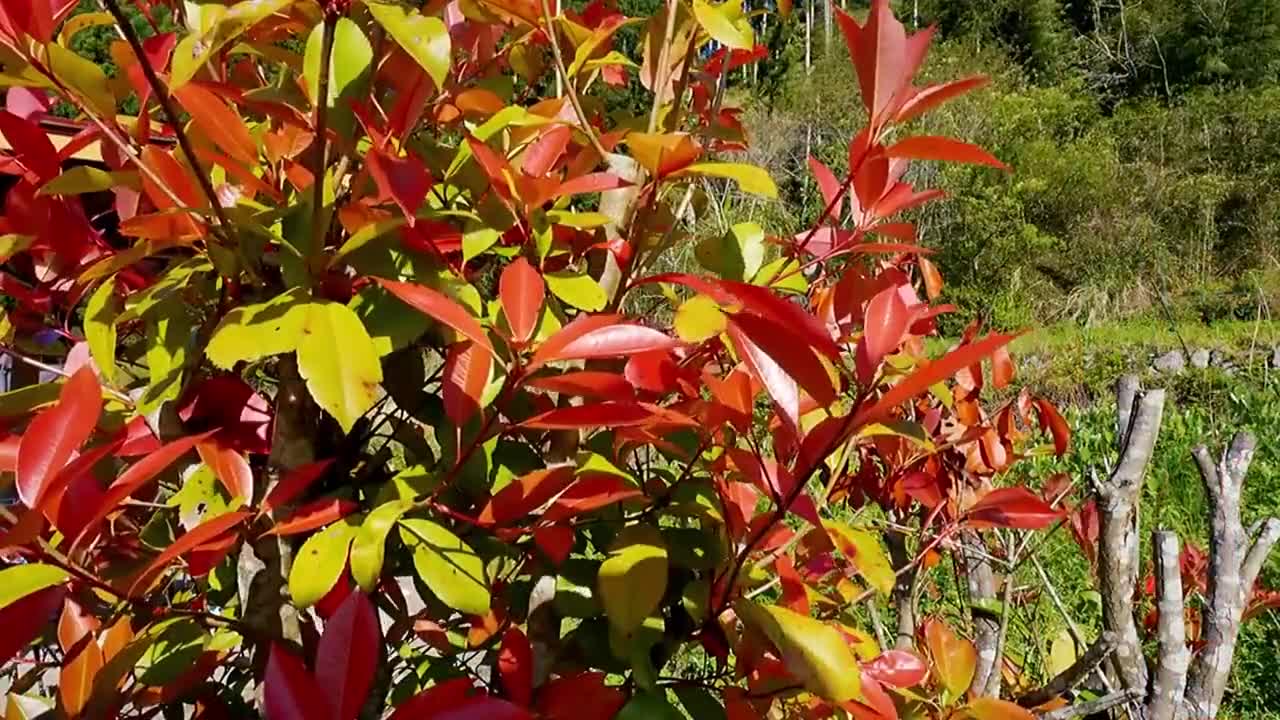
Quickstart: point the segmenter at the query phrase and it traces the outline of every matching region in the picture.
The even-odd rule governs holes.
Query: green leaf
[[[754,33],[748,19],[743,12],[741,0],[730,0],[718,5],[713,5],[703,0],[693,0],[694,15],[700,26],[717,42],[735,49],[748,50],[754,46]]]
[[[56,78],[82,98],[92,111],[102,118],[114,119],[116,115],[116,100],[106,75],[98,65],[67,48],[55,43],[47,44],[49,70]]]
[[[695,255],[698,261],[703,267],[725,279],[740,281],[747,281],[758,272],[763,262],[765,253],[764,231],[758,224],[751,222],[735,224],[729,232],[719,236],[709,235],[699,242],[695,249]]]
[[[170,298],[177,297],[193,278],[210,273],[214,268],[207,258],[198,256],[177,264],[161,275],[159,279],[149,287],[130,296],[126,302],[126,309],[118,319],[118,323],[144,316],[157,305]]]
[[[379,506],[369,513],[356,533],[351,547],[350,560],[351,573],[358,585],[366,592],[371,592],[376,586],[383,568],[387,535],[404,513],[413,506],[412,500],[393,500]]]
[[[228,313],[215,330],[206,349],[206,356],[219,368],[229,369],[241,361],[252,362],[265,357],[294,351],[299,345],[308,316],[309,305],[307,292],[302,289],[295,289],[266,302],[237,308]]]
[[[175,86],[186,84],[204,64],[227,44],[237,38],[252,26],[271,15],[288,8],[295,0],[242,0],[226,10],[206,32],[187,35],[178,44],[174,51],[172,63],[171,84]]]
[[[351,101],[365,94],[371,74],[373,49],[367,37],[358,25],[349,18],[339,18],[334,28],[334,41],[329,71],[327,104],[330,109],[329,120],[330,126],[342,137],[347,137],[353,128],[354,118]],[[320,69],[322,58],[324,23],[318,23],[308,38],[305,49],[303,73],[309,95],[313,102],[318,102]]]
[[[38,195],[77,195],[111,190],[119,186],[140,187],[139,173],[130,171],[109,172],[90,166],[82,165],[69,168],[56,177],[44,184],[38,191]]]
[[[462,247],[464,264],[483,253],[495,244],[501,236],[501,232],[492,228],[482,227],[464,233],[462,240]]]
[[[683,715],[662,696],[646,692],[641,692],[632,697],[616,716],[616,720],[683,720]]]
[[[827,530],[835,532],[833,539],[837,547],[849,560],[869,585],[886,597],[890,594],[896,581],[896,575],[891,562],[878,537],[874,534],[864,529],[853,528],[837,522],[825,522]]]
[[[419,578],[445,605],[466,614],[483,615],[490,610],[491,598],[483,561],[475,551],[449,530],[438,524],[424,519],[410,518],[399,521],[401,539],[412,549],[414,566]]]
[[[350,308],[339,303],[325,302],[310,304],[297,348],[298,366],[312,396],[320,406],[336,419],[345,432],[349,432],[357,420],[374,405],[382,375],[378,354],[373,342],[360,320]]]
[[[578,309],[590,312],[602,310],[605,306],[608,300],[603,289],[595,280],[585,274],[564,271],[555,273],[544,274],[544,279],[551,292],[561,300]]]
[[[51,565],[32,563],[29,564],[15,565],[0,570],[0,609],[42,589],[62,583],[68,578],[68,574],[61,569]]]
[[[375,19],[401,47],[423,67],[438,88],[442,88],[449,71],[451,62],[451,42],[447,27],[439,18],[424,16],[416,10],[409,9],[397,2],[368,2],[367,6]]]
[[[771,199],[777,199],[777,187],[767,171],[757,166],[740,163],[707,162],[693,164],[673,174],[677,176],[696,175],[728,178],[737,182],[741,190]]]
[[[91,354],[105,380],[112,382],[115,376],[117,331],[115,322],[123,307],[123,302],[115,292],[115,279],[111,278],[101,284],[90,296],[85,308],[84,319],[84,330]]]
[[[626,635],[641,626],[646,618],[658,608],[666,589],[668,569],[668,552],[662,537],[657,529],[648,525],[633,525],[619,533],[600,568],[597,583],[601,601],[610,624]]]
[[[372,284],[364,287],[353,297],[349,306],[356,314],[372,339],[379,357],[404,348],[423,335],[432,324],[432,320],[422,313],[405,311],[404,304],[383,288]]]
[[[6,261],[13,256],[28,249],[34,240],[36,236],[17,234],[0,235],[0,262]]]
[[[28,414],[34,409],[57,401],[60,393],[61,382],[45,382],[0,394],[0,418],[12,418]]]
[[[340,521],[309,537],[299,550],[291,570],[288,581],[290,594],[295,604],[302,608],[309,607],[319,601],[333,588],[347,565],[348,550],[357,528],[345,521]]]
[[[736,613],[746,623],[761,630],[778,649],[788,670],[800,680],[807,689],[824,699],[834,702],[844,702],[860,696],[859,674],[849,670],[857,667],[857,661],[844,637],[830,625],[780,606],[762,606],[748,600],[739,600],[734,606]]]
[[[795,259],[786,257],[779,257],[763,266],[752,280],[752,284],[771,287],[778,290],[788,291],[798,294],[806,293],[808,289],[808,283],[803,273],[797,270],[798,264]]]
[[[709,690],[705,688],[692,686],[679,686],[674,689],[674,693],[690,717],[699,720],[726,720],[726,711],[722,705]]]
[[[165,400],[176,399],[182,388],[182,379],[188,358],[188,349],[192,341],[193,324],[187,313],[187,307],[180,297],[172,296],[155,306],[155,311],[147,316],[146,349],[146,360],[148,368],[148,386],[140,401],[140,409],[152,409]]]
[[[175,681],[192,668],[210,641],[210,636],[198,622],[190,618],[179,618],[159,623],[147,629],[147,633],[154,636],[154,641],[148,645],[136,667],[139,672],[139,682],[151,686],[159,687],[167,685]]]
[[[552,210],[546,213],[547,219],[553,224],[566,226],[578,229],[591,229],[608,225],[611,221],[607,215],[597,212],[576,212]]]

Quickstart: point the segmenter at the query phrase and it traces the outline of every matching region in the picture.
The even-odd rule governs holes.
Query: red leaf
[[[0,441],[0,472],[15,472],[16,468],[18,447],[21,439],[21,435],[8,435]],[[625,386],[625,382],[621,383]]]
[[[906,59],[908,54],[905,28],[893,15],[888,6],[888,0],[874,0],[865,26],[860,26],[842,10],[836,14],[856,70],[864,105],[871,117],[873,126],[879,126],[884,112],[892,107],[893,101],[909,83],[911,74]]]
[[[910,326],[912,314],[903,301],[897,285],[882,289],[868,302],[864,319],[863,336],[859,343],[857,359],[860,379],[868,383],[885,356],[897,349]]]
[[[492,525],[503,525],[520,518],[541,507],[571,484],[575,478],[574,467],[564,465],[556,467],[536,470],[511,481],[492,497],[480,513],[478,520],[481,524]]]
[[[589,473],[582,476],[558,497],[542,516],[544,522],[554,523],[577,515],[593,511],[609,505],[642,496],[640,489],[618,476],[604,473]]]
[[[898,109],[895,116],[895,122],[904,122],[919,116],[949,100],[984,86],[988,83],[989,79],[985,76],[975,76],[941,84],[933,85],[920,89],[910,96]]]
[[[737,323],[730,322],[727,329],[730,340],[752,376],[763,386],[777,407],[780,414],[793,428],[799,428],[800,400],[797,381],[745,334]]]
[[[528,706],[532,700],[533,666],[532,650],[529,640],[519,628],[511,627],[504,635],[498,657],[498,667],[502,682],[502,686],[508,698],[513,702],[522,706]]]
[[[334,720],[354,720],[358,715],[372,684],[381,656],[381,633],[376,612],[367,597],[362,592],[352,592],[326,624],[316,652],[316,680],[326,696],[327,704],[333,712],[328,716]]]
[[[522,168],[525,174],[535,178],[543,177],[549,173],[564,154],[572,138],[572,129],[566,125],[556,125],[545,132],[525,149],[522,162]]]
[[[492,354],[493,348],[484,329],[468,310],[444,294],[420,285],[377,278],[376,282],[413,308],[454,329]]]
[[[830,205],[841,194],[842,184],[825,164],[811,156],[808,160],[809,167],[813,173],[824,200],[825,206]],[[843,198],[833,207],[829,217],[838,220],[841,216]]]
[[[0,628],[5,629],[0,634],[0,665],[7,667],[10,660],[25,648],[42,633],[62,603],[66,593],[65,586],[60,585],[44,588],[19,599],[0,609]]]
[[[521,427],[549,430],[558,429],[578,429],[596,427],[628,427],[646,424],[654,417],[654,413],[646,406],[638,403],[622,402],[603,402],[587,405],[562,407],[538,415],[519,423]]]
[[[37,507],[47,485],[66,464],[74,452],[92,435],[102,408],[101,386],[93,370],[85,366],[63,384],[57,404],[41,412],[31,421],[20,442],[17,453],[15,482],[19,497],[30,508]]]
[[[359,503],[346,499],[320,498],[303,506],[287,518],[280,521],[266,534],[270,535],[289,536],[326,526],[360,509]]]
[[[901,650],[890,650],[883,653],[864,666],[863,670],[880,683],[900,688],[907,688],[921,683],[928,677],[928,666],[920,657],[912,652]]]
[[[261,505],[261,512],[265,514],[276,508],[289,504],[302,492],[323,474],[333,462],[333,459],[326,459],[295,468],[282,478],[271,490]]]
[[[998,389],[1006,387],[1012,382],[1015,374],[1015,366],[1006,346],[996,350],[992,356],[992,379],[994,387]]]
[[[776,323],[763,317],[740,313],[730,318],[730,324],[743,334],[749,341],[761,349],[789,375],[821,406],[828,406],[835,400],[836,390],[826,368],[804,339],[792,332],[790,328]]]
[[[1071,432],[1068,424],[1053,404],[1046,400],[1039,398],[1034,400],[1041,427],[1048,430],[1052,436],[1055,447],[1055,453],[1060,456],[1065,454],[1068,450],[1070,445]]]
[[[611,358],[648,351],[670,349],[679,345],[678,341],[658,330],[642,325],[623,322],[618,315],[580,315],[544,342],[531,359],[528,370],[531,371],[549,362],[566,360]]]
[[[131,495],[184,454],[191,450],[197,443],[208,438],[211,433],[186,437],[168,443],[130,467],[116,479],[108,489],[99,506],[85,523],[73,544],[77,545],[95,530],[100,522],[118,506],[120,502]]]
[[[918,136],[905,139],[887,148],[884,152],[888,157],[921,160],[932,160],[985,165],[1004,170],[1010,170],[1010,168],[984,150],[974,145],[949,138],[934,136]]]
[[[241,117],[216,94],[197,82],[189,82],[171,89],[172,95],[178,100],[191,116],[193,122],[215,145],[231,158],[247,166],[255,166],[258,156],[256,144]]]
[[[540,689],[537,707],[544,720],[612,720],[626,702],[626,697],[620,688],[606,686],[604,672],[584,672],[576,675],[563,676],[550,681]]]
[[[232,498],[240,498],[247,503],[252,502],[254,495],[254,480],[252,470],[244,456],[237,451],[220,445],[216,440],[198,442],[196,448],[202,462],[211,469]]]
[[[512,170],[506,158],[499,154],[487,145],[471,136],[467,136],[467,142],[478,164],[490,181],[492,189],[503,197],[510,197],[509,183],[513,175]]]
[[[935,300],[941,293],[944,285],[942,277],[934,264],[928,259],[920,256],[917,260],[925,286],[927,296],[931,300]]]
[[[521,343],[527,342],[536,330],[545,297],[545,284],[540,273],[524,258],[520,257],[505,268],[499,280],[499,294],[504,314],[512,332],[512,336],[515,341]]]
[[[560,525],[537,527],[533,533],[533,538],[536,545],[551,561],[553,565],[561,565],[568,557],[575,542],[575,534],[572,527]]]
[[[141,572],[137,573],[129,584],[128,595],[137,598],[147,591],[155,580],[164,570],[171,561],[182,556],[188,552],[217,538],[230,531],[251,515],[248,511],[240,511],[220,515],[199,525],[178,538],[150,562]]]
[[[220,374],[198,383],[183,398],[179,416],[189,427],[198,429],[217,428],[216,440],[222,446],[248,453],[265,454],[270,452],[272,412],[270,403],[237,375]]]
[[[859,410],[851,424],[853,431],[886,418],[894,408],[926,391],[933,385],[980,361],[1013,340],[1017,336],[993,334],[979,341],[961,346],[944,356],[917,370],[884,393],[871,407]]]
[[[432,179],[423,163],[416,157],[401,157],[385,153],[375,147],[364,157],[370,174],[383,197],[391,197],[404,213],[410,226],[415,223],[416,215],[433,183]]]
[[[333,716],[324,705],[324,694],[301,660],[281,645],[272,643],[263,684],[263,709],[267,720],[318,720]]]
[[[793,561],[784,553],[775,559],[774,566],[780,580],[781,594],[779,604],[803,615],[809,615],[810,609],[806,585],[796,569]]]
[[[45,132],[37,125],[6,110],[0,110],[0,134],[4,135],[15,160],[23,166],[30,174],[29,178],[36,186],[55,178],[61,171],[61,165],[56,149]]]
[[[477,348],[473,342],[465,341],[450,346],[447,353],[443,372],[442,399],[447,417],[456,425],[463,426],[480,410],[483,393],[488,383],[494,356]]]
[[[395,711],[389,720],[423,720],[423,718],[432,717],[431,713],[441,708],[455,707],[465,702],[474,691],[474,687],[470,678],[456,678],[441,682],[421,692],[397,706]]]
[[[597,172],[584,175],[568,180],[560,185],[554,192],[552,199],[580,194],[601,192],[629,187],[633,184],[612,174],[604,172]]]
[[[1064,516],[1064,511],[1054,509],[1042,498],[1023,487],[994,489],[972,506],[964,516],[974,527],[1000,527],[1036,530],[1046,527]]]
[[[628,361],[624,369],[624,376],[630,384],[638,389],[660,394],[665,394],[675,389],[679,378],[679,368],[668,351],[649,351],[633,355]]]
[[[546,391],[573,396],[593,397],[603,399],[630,399],[633,395],[633,387],[623,376],[608,372],[583,370],[566,373],[559,375],[536,378],[524,382],[527,386]]]

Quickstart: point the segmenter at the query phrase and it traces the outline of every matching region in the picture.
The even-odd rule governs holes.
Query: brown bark
[[[896,581],[891,594],[891,599],[897,615],[897,628],[895,638],[895,646],[899,649],[913,649],[915,644],[915,634],[917,623],[913,596],[915,575],[914,569],[903,569],[909,567],[913,560],[906,544],[906,536],[901,530],[891,529],[885,534],[885,541],[889,552],[891,563],[896,573]]]

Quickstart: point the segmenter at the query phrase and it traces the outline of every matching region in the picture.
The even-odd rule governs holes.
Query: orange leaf
[[[933,670],[944,687],[953,698],[958,698],[967,690],[975,672],[977,659],[976,650],[970,641],[957,635],[943,622],[936,618],[929,618],[924,625],[925,640],[933,661]]]
[[[512,332],[512,337],[516,342],[523,343],[528,341],[536,330],[545,298],[545,284],[540,273],[525,258],[520,257],[505,268],[499,280],[499,294],[504,314]]]
[[[239,452],[231,448],[223,446],[216,441],[211,440],[197,443],[196,448],[202,462],[212,470],[232,498],[241,498],[246,504],[253,501],[254,483],[252,471],[246,458]]]
[[[237,112],[226,104],[218,95],[197,82],[189,82],[170,90],[191,116],[192,121],[216,146],[233,159],[251,167],[256,163],[258,155],[257,147],[248,129]]]
[[[492,354],[480,351],[471,340],[451,345],[447,353],[443,375],[442,399],[447,417],[456,425],[462,426],[480,411],[483,392],[488,383],[493,361]]]
[[[420,285],[377,278],[376,282],[411,307],[428,316],[452,328],[473,341],[482,348],[492,354],[493,348],[484,329],[468,310],[449,297],[437,291]]]
[[[223,535],[238,525],[252,513],[241,511],[221,515],[203,523],[179,537],[137,574],[129,584],[128,593],[131,597],[137,597],[148,590],[150,586],[171,561],[204,544]]]
[[[68,717],[76,717],[84,709],[92,693],[94,679],[104,664],[103,652],[90,635],[82,643],[81,650],[72,657],[65,660],[59,675],[58,690],[62,706]]]
[[[537,509],[557,495],[575,480],[574,468],[566,465],[550,468],[546,468],[533,471],[511,481],[492,497],[480,513],[478,519],[481,524],[505,524],[517,519]]]
[[[990,697],[979,697],[970,702],[964,709],[968,716],[976,720],[1033,720],[1036,716],[1028,710],[1014,703]]]
[[[972,144],[948,138],[935,136],[918,136],[905,139],[887,148],[885,152],[887,157],[920,160],[932,160],[985,165],[1008,171],[1009,167],[984,150]]]

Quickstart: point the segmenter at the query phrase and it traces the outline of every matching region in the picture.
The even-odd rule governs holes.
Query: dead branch
[[[1080,683],[1101,664],[1115,649],[1117,642],[1115,634],[1110,632],[1104,632],[1072,665],[1065,669],[1042,687],[1025,693],[1017,698],[1017,703],[1025,707],[1036,707],[1064,694]]]
[[[1186,643],[1183,594],[1180,565],[1180,541],[1174,533],[1164,530],[1153,533],[1153,551],[1155,562],[1158,617],[1157,633],[1158,643],[1158,661],[1152,687],[1148,697],[1147,710],[1148,720],[1173,720],[1181,706],[1181,699],[1185,690],[1187,670],[1190,656]]]

